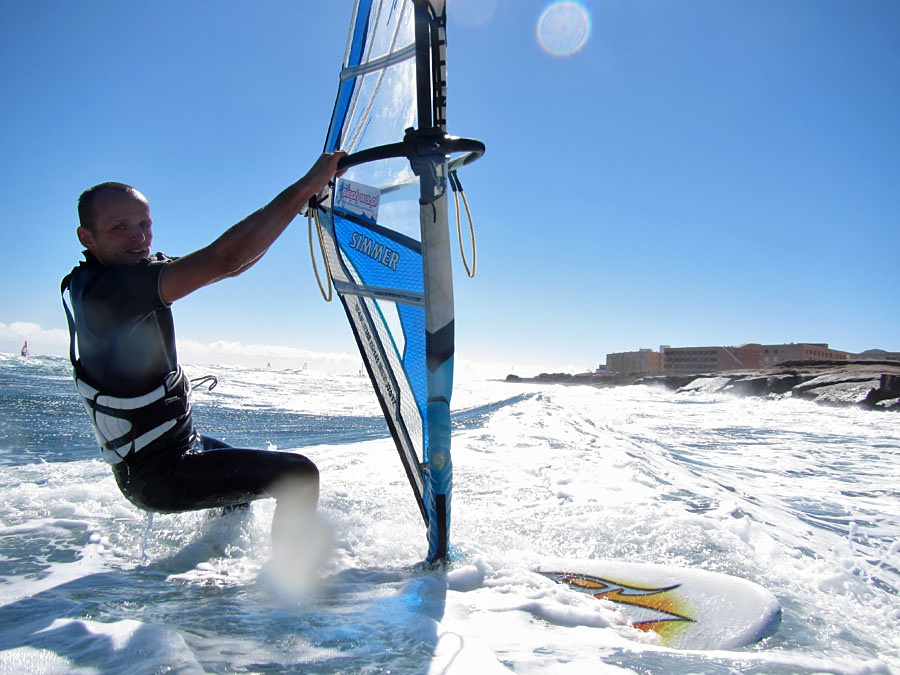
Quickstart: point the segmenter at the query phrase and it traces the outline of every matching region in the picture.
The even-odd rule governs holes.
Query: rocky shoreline
[[[680,393],[692,392],[725,393],[747,396],[792,396],[825,405],[858,407],[864,409],[900,412],[900,363],[886,361],[815,362],[787,362],[767,369],[728,371],[688,375],[644,375],[640,376],[572,375],[561,373],[544,373],[535,378],[521,378],[514,375],[507,376],[506,381],[575,384],[598,386],[617,386],[635,384],[662,386]]]

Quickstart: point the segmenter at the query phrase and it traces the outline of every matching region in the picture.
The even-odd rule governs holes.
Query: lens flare
[[[580,50],[586,43],[590,35],[591,23],[590,15],[581,3],[572,1],[565,0],[552,3],[546,8],[539,18],[537,25],[537,39],[542,48],[551,55],[562,57],[569,56]]]

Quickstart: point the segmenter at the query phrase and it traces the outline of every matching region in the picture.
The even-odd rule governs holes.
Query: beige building
[[[763,366],[770,366],[791,361],[847,361],[851,355],[847,352],[830,349],[827,343],[792,343],[777,345],[763,345]]]
[[[773,366],[787,362],[808,361],[847,361],[851,355],[847,352],[832,349],[825,343],[797,343],[773,345],[762,345],[753,343],[735,347],[702,347],[668,348],[663,350],[664,368],[667,373],[695,373],[742,369],[750,369]]]
[[[663,364],[665,372],[686,374],[755,368],[760,367],[762,358],[761,345],[757,344],[750,344],[737,347],[723,347],[719,346],[674,348],[668,347],[663,350]]]
[[[877,349],[873,349],[859,354],[854,354],[849,357],[855,360],[893,361],[900,362],[900,352],[889,352]]]
[[[648,349],[642,349],[638,351],[606,354],[606,372],[626,375],[655,373],[663,371],[662,354]]]
[[[606,354],[606,372],[625,375],[644,374],[663,372],[674,374],[687,374],[763,368],[790,362],[805,361],[844,361],[854,358],[875,358],[887,360],[898,360],[898,354],[874,350],[866,355],[855,355],[842,351],[829,348],[828,343],[797,343],[773,345],[751,343],[736,347],[713,346],[701,347],[660,347],[660,353],[645,348],[638,351]]]

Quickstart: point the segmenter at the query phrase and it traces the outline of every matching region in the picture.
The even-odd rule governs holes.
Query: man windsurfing
[[[301,454],[236,448],[198,433],[193,426],[189,398],[190,386],[177,360],[171,304],[209,284],[242,274],[260,259],[313,195],[317,195],[334,175],[343,152],[323,154],[304,177],[281,192],[272,201],[231,227],[209,245],[183,257],[173,258],[152,251],[153,227],[148,200],[136,189],[122,183],[101,183],[80,195],[78,237],[85,249],[84,259],[63,281],[62,290],[69,290],[72,308],[66,307],[71,339],[70,355],[75,371],[76,385],[87,409],[103,458],[110,463],[118,485],[127,500],[150,512],[173,512],[240,505],[267,496],[278,498],[272,537],[287,513],[314,512],[318,498],[319,476],[315,464]]]

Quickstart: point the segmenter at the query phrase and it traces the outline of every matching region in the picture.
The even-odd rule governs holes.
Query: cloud
[[[178,341],[177,346],[180,360],[184,363],[202,365],[226,364],[285,369],[289,368],[300,369],[307,368],[332,372],[349,373],[356,373],[363,367],[361,359],[358,354],[319,352],[281,345],[247,344],[236,341],[221,340],[210,343],[203,343],[188,339]]]
[[[0,322],[0,352],[7,352],[18,353],[26,340],[29,344],[29,349],[32,354],[38,354],[58,356],[67,355],[69,346],[69,338],[67,330],[57,329],[44,329],[36,323],[15,321],[8,324]]]
[[[284,345],[252,344],[222,340],[206,343],[190,339],[177,339],[177,348],[180,362],[187,365],[230,365],[261,368],[270,367],[276,369],[305,369],[344,374],[355,374],[366,371],[361,358],[357,352],[319,352]],[[27,339],[31,355],[68,356],[69,338],[67,330],[42,328],[39,324],[27,322],[13,322],[8,324],[0,323],[0,352],[17,354]],[[455,377],[465,379],[500,379],[511,373],[530,378],[542,372],[580,372],[576,366],[544,363],[507,362],[495,363],[456,358]]]
[[[210,343],[204,343],[189,339],[177,339],[177,347],[180,361],[187,364],[209,365],[213,364],[238,365],[257,367],[290,368],[301,369],[305,367],[332,372],[357,373],[363,366],[359,354],[343,353],[323,353],[281,345],[247,344],[236,341],[221,340]],[[14,321],[10,323],[0,323],[0,352],[18,354],[24,342],[28,341],[29,350],[32,355],[59,356],[68,356],[69,344],[68,331],[63,329],[44,329],[40,325],[29,322]]]

